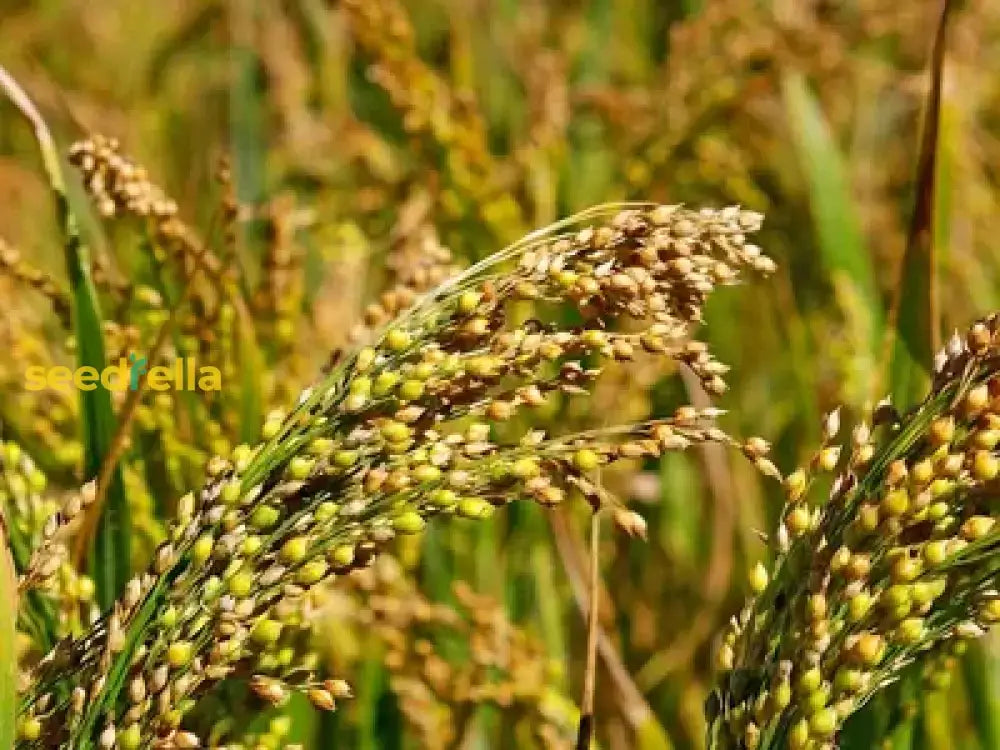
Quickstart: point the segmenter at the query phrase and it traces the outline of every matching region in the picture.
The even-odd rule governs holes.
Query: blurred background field
[[[288,407],[361,323],[377,323],[383,311],[368,307],[385,289],[425,289],[443,265],[466,265],[544,225],[597,203],[639,199],[720,207],[735,204],[767,214],[759,242],[780,267],[766,282],[718,292],[710,303],[705,338],[731,370],[722,423],[734,434],[773,440],[775,462],[786,472],[811,455],[823,413],[843,403],[847,419],[888,392],[917,394],[889,372],[886,337],[903,273],[939,3],[889,0],[319,0],[141,3],[122,0],[0,0],[0,61],[36,101],[65,156],[71,142],[95,132],[114,137],[178,206],[179,216],[202,237],[224,270],[176,301],[193,259],[153,254],[136,227],[103,220],[74,173],[69,194],[90,246],[108,356],[149,351],[173,308],[167,347],[223,370],[219,394],[150,394],[133,406],[115,394],[114,414],[133,419],[122,457],[121,494],[131,511],[133,565],[144,566],[176,498],[199,483],[206,459],[253,438],[268,410]],[[524,502],[477,526],[439,522],[366,578],[338,584],[316,628],[316,651],[355,685],[357,697],[321,719],[306,705],[233,719],[216,734],[229,738],[248,726],[267,743],[300,742],[315,748],[511,748],[571,746],[584,668],[588,519],[585,508],[546,511]],[[648,542],[602,535],[596,738],[604,748],[696,748],[704,745],[703,703],[712,683],[714,636],[742,599],[747,568],[763,553],[757,530],[772,527],[781,495],[738,456],[708,448],[606,473],[604,480],[649,522]],[[50,491],[78,485],[85,471],[77,394],[25,392],[26,367],[73,363],[76,342],[60,318],[70,290],[59,226],[31,129],[10,105],[0,102],[0,438],[17,442],[48,475]],[[914,300],[930,313],[907,321],[926,339],[939,338],[1000,305],[1000,76],[1000,4],[988,0],[956,2],[948,29],[936,144],[937,170],[928,253],[932,293]],[[1000,748],[1000,652],[988,642],[968,656],[946,689],[931,692],[905,684],[902,716],[878,700],[851,721],[844,747]],[[695,380],[652,364],[603,374],[594,398],[557,402],[539,425],[555,432],[670,413],[678,404],[707,399]],[[428,627],[428,610],[454,627]]]

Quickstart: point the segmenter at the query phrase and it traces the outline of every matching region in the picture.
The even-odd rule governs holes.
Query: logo
[[[171,366],[159,366],[149,367],[147,358],[131,354],[127,360],[122,356],[116,364],[109,365],[99,372],[95,367],[83,366],[73,370],[65,366],[46,367],[38,365],[28,367],[25,374],[26,379],[25,388],[30,391],[41,391],[47,389],[69,392],[71,388],[83,391],[92,391],[99,387],[118,392],[138,390],[142,377],[146,376],[149,388],[154,391],[221,391],[221,372],[214,366],[197,366],[194,359],[177,358]]]

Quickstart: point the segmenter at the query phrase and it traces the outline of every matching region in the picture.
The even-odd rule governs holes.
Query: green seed
[[[417,364],[410,373],[412,377],[420,381],[426,381],[434,375],[437,368],[436,363],[428,361],[424,361]]]
[[[834,688],[841,692],[853,693],[858,691],[861,687],[862,683],[862,673],[857,669],[845,666],[841,666],[837,671],[834,678]]]
[[[159,621],[163,628],[170,629],[175,626],[178,618],[178,611],[173,605],[169,605],[160,615]]]
[[[308,450],[312,455],[321,456],[329,454],[335,444],[333,440],[329,438],[315,438],[309,443]]]
[[[263,426],[261,432],[262,436],[265,440],[269,440],[275,437],[279,432],[283,423],[283,415],[274,415],[268,417]]]
[[[814,667],[807,670],[801,674],[798,680],[799,689],[805,694],[810,694],[818,689],[822,681],[822,673],[818,668]]]
[[[424,392],[424,384],[418,380],[411,379],[403,382],[398,391],[400,398],[407,401],[411,401],[420,398]]]
[[[294,480],[303,480],[307,478],[311,472],[315,462],[311,459],[300,456],[296,456],[289,461],[288,470],[290,477]]]
[[[241,544],[240,549],[243,555],[247,557],[252,557],[259,553],[263,545],[263,541],[261,537],[256,535],[249,535]]]
[[[233,449],[232,456],[233,462],[236,468],[237,472],[243,472],[247,467],[254,454],[253,448],[246,444],[240,444]]]
[[[592,471],[600,465],[600,459],[597,453],[592,450],[586,449],[581,449],[574,454],[573,462],[577,469],[581,471]]]
[[[491,515],[493,510],[491,505],[485,501],[479,498],[465,498],[458,503],[457,511],[460,516],[470,519],[480,519],[485,518]]]
[[[251,514],[250,519],[250,523],[255,529],[262,530],[268,529],[276,523],[280,516],[280,512],[276,508],[266,505],[256,506]]]
[[[791,729],[789,735],[789,745],[792,750],[804,750],[809,742],[810,728],[809,721],[804,718],[798,721]]]
[[[977,541],[988,535],[995,525],[995,521],[992,517],[984,516],[971,516],[962,526],[962,534],[965,539],[971,542]]]
[[[210,534],[205,534],[198,538],[192,548],[192,559],[196,565],[202,565],[210,558],[214,547],[214,537]]]
[[[896,584],[891,586],[882,594],[881,602],[887,609],[893,609],[901,607],[908,607],[911,603],[910,587],[903,584]]]
[[[387,441],[395,443],[401,442],[407,440],[410,436],[410,430],[405,424],[392,420],[388,420],[381,429],[381,434]]]
[[[28,474],[27,479],[29,490],[34,494],[40,494],[44,492],[47,484],[46,475],[39,470],[35,469]]]
[[[458,494],[449,489],[438,489],[431,493],[429,497],[430,503],[436,507],[441,508],[446,508],[454,506],[458,501]]]
[[[306,538],[302,537],[293,537],[285,542],[282,546],[279,555],[280,559],[285,563],[294,564],[300,562],[305,558],[308,548],[308,542]]]
[[[333,564],[342,567],[348,567],[354,562],[355,554],[355,549],[353,545],[345,544],[334,547],[329,556]]]
[[[897,558],[892,564],[891,573],[893,580],[899,582],[908,582],[912,581],[918,577],[922,571],[922,566],[919,559],[912,558],[907,555],[904,555]]]
[[[262,618],[254,627],[251,633],[251,638],[260,645],[268,645],[276,643],[279,639],[281,635],[283,627],[281,623],[267,618]]]
[[[929,565],[936,566],[942,564],[948,556],[947,543],[942,540],[935,540],[927,543],[924,547],[922,552],[924,559]]]
[[[927,509],[927,516],[930,521],[939,521],[945,518],[948,514],[950,509],[946,502],[937,502],[930,505]]]
[[[393,519],[393,529],[399,533],[406,534],[413,534],[418,533],[423,530],[426,525],[426,521],[416,512],[411,510],[403,513],[397,516]]]
[[[227,583],[227,587],[230,593],[239,598],[243,598],[249,595],[252,590],[254,577],[250,571],[240,571],[231,577]]]
[[[836,732],[838,718],[835,709],[828,708],[817,712],[809,719],[809,729],[813,736],[823,739],[831,737]]]
[[[324,501],[317,506],[314,512],[314,517],[318,523],[324,523],[332,519],[336,516],[339,507],[336,503],[329,501]]]
[[[417,467],[413,470],[413,478],[418,482],[422,484],[428,484],[439,480],[442,474],[441,470],[434,466],[429,464],[424,464]]]
[[[351,394],[344,400],[344,407],[347,412],[355,412],[361,410],[367,402],[367,396],[360,394]]]
[[[124,730],[117,734],[117,745],[124,750],[137,750],[140,746],[142,740],[140,728],[137,723],[133,723]]]
[[[326,562],[321,559],[317,559],[308,562],[301,567],[297,573],[296,577],[299,583],[306,585],[312,585],[320,581],[326,574],[328,568]]]
[[[829,700],[830,696],[830,687],[829,683],[822,683],[819,687],[807,695],[805,702],[805,712],[811,715],[823,709]]]
[[[470,358],[465,366],[467,372],[471,375],[478,378],[488,378],[493,376],[497,365],[495,358],[486,355]]]
[[[888,491],[882,502],[882,509],[888,517],[899,517],[905,514],[909,507],[909,497],[905,489],[900,488]]]
[[[870,533],[877,529],[880,521],[880,513],[877,505],[865,503],[860,507],[858,515],[858,522],[863,530]]]
[[[775,708],[780,711],[784,709],[790,704],[792,696],[792,692],[790,684],[786,681],[781,681],[774,689],[772,693]]]
[[[872,602],[872,597],[867,591],[862,591],[849,599],[848,604],[848,615],[851,622],[856,623],[862,620],[867,615],[870,610]]]
[[[174,668],[180,668],[187,665],[190,661],[193,655],[193,645],[188,641],[175,641],[168,646],[167,655],[167,660],[169,665]]]
[[[534,459],[528,458],[521,458],[514,462],[511,469],[512,473],[517,477],[521,479],[530,479],[536,477],[541,472],[538,463]]]
[[[216,597],[222,587],[222,580],[217,576],[211,576],[204,582],[202,589],[203,594],[206,599],[211,599]]]
[[[911,587],[911,596],[913,603],[919,607],[929,603],[934,600],[935,596],[934,587],[931,583],[923,581],[915,582]]]
[[[952,494],[955,488],[955,482],[949,479],[941,478],[934,480],[930,486],[931,497],[936,500],[942,499]]]
[[[401,378],[397,373],[390,371],[384,371],[376,377],[373,388],[373,393],[380,397],[388,395],[395,387]]]
[[[334,453],[333,462],[338,468],[345,469],[349,468],[357,461],[359,454],[357,450],[339,450]]]
[[[269,733],[279,738],[287,736],[291,730],[292,726],[292,720],[290,716],[282,715],[271,720],[269,724]]]
[[[26,717],[21,721],[19,729],[19,734],[21,738],[27,741],[34,741],[40,738],[41,730],[41,722],[35,717]]]
[[[756,594],[761,594],[767,587],[769,580],[768,572],[763,563],[759,562],[751,569],[748,578],[749,584],[752,591]]]
[[[376,355],[376,351],[370,347],[366,347],[359,351],[356,361],[356,369],[360,372],[364,372],[368,370],[374,362]]]
[[[907,618],[900,623],[895,633],[895,640],[904,645],[912,645],[918,643],[924,635],[924,621],[920,618]]]
[[[400,352],[404,350],[409,346],[411,339],[409,334],[399,329],[392,329],[386,334],[385,341],[387,347],[394,352]]]
[[[463,313],[468,314],[474,312],[478,306],[482,298],[480,293],[470,290],[469,290],[462,293],[459,298],[458,305],[458,309]]]
[[[350,383],[348,387],[349,393],[356,395],[367,396],[372,391],[372,382],[370,378],[366,376],[356,376]]]

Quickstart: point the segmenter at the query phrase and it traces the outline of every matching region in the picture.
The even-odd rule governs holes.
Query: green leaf
[[[243,442],[252,444],[260,439],[260,431],[263,420],[262,396],[260,391],[264,366],[254,332],[252,318],[247,310],[239,313],[238,328],[238,335],[240,378],[240,435]],[[239,290],[233,290],[233,294],[239,294]]]
[[[1000,747],[1000,700],[998,700],[996,687],[1000,682],[1000,660],[989,644],[975,643],[971,647],[967,656],[963,659],[961,675],[965,682],[967,699],[974,729],[979,741],[979,746],[985,748]]]
[[[940,122],[946,34],[951,3],[944,0],[930,61],[930,84],[916,169],[914,194],[915,202],[902,263],[901,274],[890,315],[893,334],[890,367],[890,391],[896,404],[905,405],[918,401],[928,384],[933,354],[938,345],[939,323],[935,276],[935,249],[940,241],[939,231],[946,227],[944,205],[938,202],[949,192],[939,190],[938,157],[941,133]],[[916,711],[903,716],[888,739],[896,750],[920,746],[914,720]],[[899,684],[904,699],[920,706],[920,675],[910,672]]]
[[[58,221],[63,233],[65,256],[72,295],[78,367],[89,366],[101,373],[106,365],[100,309],[90,272],[89,254],[80,234],[78,221],[71,208],[57,148],[49,130],[38,110],[16,82],[4,69],[0,67],[0,87],[31,124],[41,153],[43,164],[56,205]],[[98,601],[104,610],[108,610],[127,581],[130,566],[129,517],[120,467],[116,465],[108,476],[108,488],[98,524],[91,563]],[[85,457],[84,461],[85,477],[89,480],[97,477],[109,452],[115,431],[115,421],[109,390],[99,387],[89,391],[80,391],[80,400]]]
[[[0,750],[10,750],[14,744],[14,731],[17,701],[16,692],[16,634],[15,625],[17,610],[16,580],[11,553],[7,543],[6,528],[2,511],[0,511]]]
[[[868,352],[876,353],[880,345],[884,322],[883,308],[880,300],[871,256],[863,235],[857,209],[852,196],[846,162],[816,97],[799,72],[785,72],[780,83],[796,152],[808,183],[809,197],[818,248],[823,262],[830,275],[840,274],[847,278],[862,301],[872,321]]]
[[[937,249],[943,244],[949,224],[950,190],[942,181],[948,179],[950,171],[939,172],[938,168],[941,140],[949,130],[941,128],[942,106],[942,86],[945,58],[945,41],[951,3],[946,1],[941,12],[930,64],[930,87],[926,106],[915,180],[915,202],[891,315],[894,325],[891,364],[891,390],[896,403],[907,403],[917,398],[926,388],[934,351],[938,348],[940,323],[935,280]]]
[[[129,510],[120,466],[116,464],[108,480],[109,484],[95,533],[90,569],[96,586],[97,600],[103,611],[107,611],[124,588],[130,574],[130,527]],[[67,234],[67,257],[73,289],[78,357],[78,367],[90,366],[101,372],[106,364],[101,327],[101,318],[89,270],[77,238]],[[89,480],[98,476],[110,451],[116,427],[109,391],[101,387],[80,392],[80,400],[85,458],[85,475]]]

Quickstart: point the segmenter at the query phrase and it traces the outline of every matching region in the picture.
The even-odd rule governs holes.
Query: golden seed
[[[990,533],[995,524],[995,519],[987,516],[971,516],[962,526],[962,535],[967,541],[972,542],[981,539]]]
[[[175,641],[168,646],[167,655],[167,661],[170,666],[174,668],[179,668],[187,665],[193,656],[193,647],[190,641]]]
[[[883,639],[877,634],[867,632],[860,635],[852,650],[853,655],[862,664],[869,667],[875,667],[881,660],[885,646]]]
[[[278,557],[284,562],[290,564],[294,564],[300,562],[305,558],[308,548],[308,542],[306,538],[302,537],[294,537],[287,540],[282,546]]]
[[[392,329],[386,334],[385,341],[386,346],[391,350],[395,352],[399,352],[404,350],[411,344],[411,336],[406,332],[399,329]]]
[[[897,488],[887,492],[881,503],[881,508],[889,518],[897,518],[903,516],[909,508],[909,496],[905,489],[901,488]]]
[[[768,572],[763,563],[759,562],[751,569],[748,578],[749,584],[752,591],[756,594],[761,594],[767,587],[769,580]]]
[[[955,422],[953,417],[949,415],[939,417],[932,422],[929,430],[929,434],[934,444],[938,446],[948,444],[953,439],[955,431]]]
[[[973,460],[972,473],[974,478],[979,481],[990,481],[996,478],[1000,469],[1000,460],[991,453],[987,451],[977,451]]]

